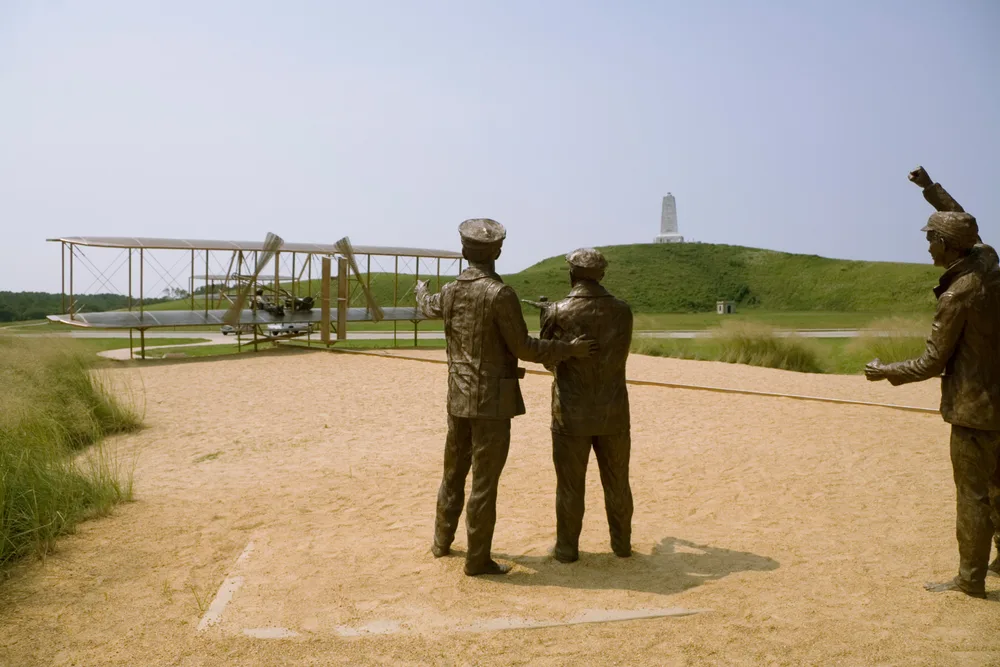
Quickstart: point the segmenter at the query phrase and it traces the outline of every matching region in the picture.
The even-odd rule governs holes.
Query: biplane
[[[331,345],[331,329],[339,342],[347,337],[347,323],[392,321],[395,339],[398,323],[412,323],[416,345],[418,323],[425,319],[415,305],[412,295],[416,280],[437,277],[439,287],[443,268],[448,276],[462,272],[461,252],[420,248],[376,246],[353,246],[346,237],[332,244],[287,243],[271,233],[264,242],[215,240],[117,237],[61,237],[46,240],[62,244],[62,314],[47,316],[50,321],[85,328],[139,332],[144,357],[146,330],[173,327],[226,327],[238,335],[250,331],[252,339],[241,345],[310,335],[315,325],[319,327],[321,343]],[[95,278],[93,285],[125,295],[120,275],[127,266],[127,310],[82,313],[75,288],[80,265]],[[189,289],[174,292],[185,294],[186,308],[163,310],[145,303],[149,300],[147,274],[152,272],[160,284],[175,285],[177,267],[184,268]],[[372,291],[373,262],[381,276],[393,276],[392,303],[378,303]],[[108,268],[102,271],[89,255],[96,249],[118,252]],[[414,269],[400,285],[400,267]],[[359,257],[365,259],[367,272],[360,272]],[[384,269],[383,260],[392,260],[392,270]],[[420,275],[429,262],[435,268]],[[337,283],[335,297],[331,290],[333,281]],[[314,294],[317,277],[319,288]]]

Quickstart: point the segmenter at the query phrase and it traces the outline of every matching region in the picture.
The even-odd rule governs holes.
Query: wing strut
[[[382,309],[374,300],[365,282],[361,278],[359,269],[354,254],[353,248],[348,237],[344,237],[335,243],[336,250],[345,256],[348,260],[352,271],[360,284],[365,296],[367,304],[372,316],[372,321],[377,322],[381,321],[384,317],[384,313]]]
[[[263,246],[263,252],[259,257],[257,264],[250,280],[246,281],[239,291],[237,297],[225,314],[223,321],[232,326],[238,326],[240,315],[250,291],[256,283],[257,278],[263,269],[280,249],[284,243],[281,237],[269,232]]]

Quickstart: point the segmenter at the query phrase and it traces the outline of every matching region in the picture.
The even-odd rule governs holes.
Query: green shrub
[[[651,356],[689,359],[704,360],[705,356],[699,346],[692,343],[691,339],[643,338],[635,337],[632,342],[630,349],[632,353]]]
[[[711,339],[668,339],[634,338],[631,348],[632,353],[656,356],[735,363],[805,372],[824,373],[821,350],[814,342],[791,336],[777,336],[773,330],[765,326],[747,323],[727,323],[712,332]]]
[[[930,331],[930,324],[924,320],[893,317],[874,321],[860,333],[858,337],[844,343],[836,354],[832,355],[830,362],[831,371],[837,373],[855,374],[862,373],[865,365],[876,358],[888,363],[896,362],[919,357],[924,350],[926,334]]]
[[[766,326],[747,323],[726,324],[712,334],[720,343],[719,361],[811,373],[823,373],[824,369],[818,350],[811,342],[795,336],[777,336],[773,330]]]
[[[71,530],[81,520],[107,512],[115,503],[132,499],[131,474],[103,445],[89,446],[105,435],[138,429],[142,422],[133,396],[122,402],[113,392],[109,376],[91,371],[89,357],[67,345],[55,342],[4,337],[0,339],[0,569],[28,553],[43,555],[50,551],[57,536]]]
[[[923,352],[925,347],[925,338],[929,331],[927,324],[916,320],[895,317],[875,321],[858,336],[849,346],[849,353],[867,362],[877,357],[886,364],[919,357]]]

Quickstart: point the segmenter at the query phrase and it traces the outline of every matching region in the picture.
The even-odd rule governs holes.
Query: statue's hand
[[[587,358],[596,354],[599,348],[597,341],[583,336],[580,336],[573,339],[570,343],[572,353],[575,358]]]
[[[865,366],[865,376],[868,381],[877,381],[886,379],[887,375],[885,371],[885,365],[877,358]]]
[[[926,188],[931,186],[934,183],[922,166],[910,172],[908,176],[909,180],[922,188]]]
[[[417,280],[415,288],[415,293],[419,294],[423,293],[427,293],[428,289],[428,282],[423,280]]]

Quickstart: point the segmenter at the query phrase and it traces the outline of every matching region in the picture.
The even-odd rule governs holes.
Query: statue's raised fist
[[[928,188],[934,183],[922,166],[921,166],[910,172],[908,176],[909,180],[922,188]]]

